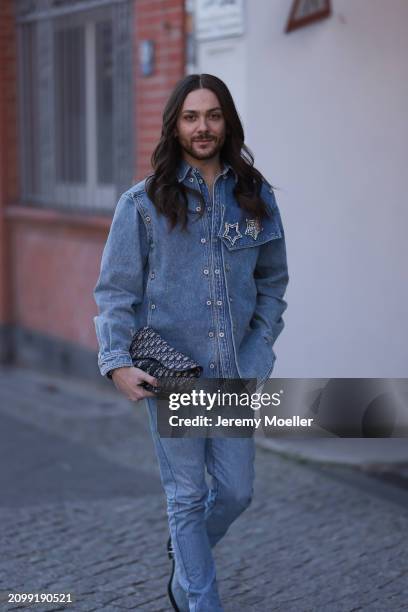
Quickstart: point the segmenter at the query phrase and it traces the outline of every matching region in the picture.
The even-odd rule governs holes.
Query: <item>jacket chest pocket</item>
[[[260,220],[256,218],[252,218],[250,214],[236,207],[227,208],[223,206],[222,222],[218,234],[229,253],[237,253],[244,251],[253,250],[252,257],[258,252],[257,248],[268,241],[282,237],[280,229],[275,216],[270,217],[266,217]]]

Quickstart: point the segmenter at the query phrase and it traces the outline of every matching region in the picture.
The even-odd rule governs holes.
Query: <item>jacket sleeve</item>
[[[99,277],[93,293],[99,314],[93,318],[99,346],[98,363],[101,375],[107,375],[109,371],[122,366],[133,366],[129,350],[132,337],[139,325],[134,307],[143,302],[143,273],[148,257],[148,239],[145,225],[131,195],[124,193],[118,201],[102,256]]]
[[[257,290],[256,306],[252,321],[252,327],[261,329],[265,338],[272,346],[283,329],[284,323],[282,316],[287,307],[287,302],[283,299],[289,279],[286,253],[285,236],[280,214],[272,189],[268,190],[269,201],[272,205],[272,211],[281,234],[281,238],[275,238],[261,245],[259,254],[254,274]]]

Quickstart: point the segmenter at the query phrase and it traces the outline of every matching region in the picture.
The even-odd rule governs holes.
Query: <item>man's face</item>
[[[186,158],[190,157],[194,160],[207,160],[218,156],[225,140],[226,127],[224,118],[218,98],[210,89],[197,89],[187,95],[177,121],[176,135]]]

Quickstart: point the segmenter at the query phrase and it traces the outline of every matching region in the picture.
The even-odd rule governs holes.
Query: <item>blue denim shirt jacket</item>
[[[265,181],[262,186],[261,195],[272,215],[258,221],[240,207],[233,194],[237,177],[232,168],[224,163],[223,172],[216,177],[211,194],[198,170],[183,161],[178,168],[178,180],[202,194],[205,204],[205,213],[200,217],[202,202],[196,195],[188,195],[188,232],[182,231],[179,224],[170,232],[168,219],[158,212],[146,193],[144,180],[132,187],[121,196],[116,207],[107,241],[102,255],[100,275],[93,293],[100,313],[94,319],[99,346],[98,363],[101,374],[105,375],[115,368],[132,365],[129,348],[133,333],[142,326],[149,325],[159,332],[168,343],[188,355],[203,367],[203,378],[257,378],[261,383],[268,378],[274,366],[275,356],[272,346],[285,325],[281,316],[287,305],[283,298],[288,281],[285,241],[281,219],[272,188]]]

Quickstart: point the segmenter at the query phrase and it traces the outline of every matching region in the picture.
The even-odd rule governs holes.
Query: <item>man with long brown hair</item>
[[[244,142],[244,132],[231,95],[225,84],[214,75],[189,75],[177,84],[164,110],[161,138],[152,156],[153,174],[124,193],[118,202],[102,259],[100,276],[94,292],[99,311],[95,324],[100,348],[98,361],[101,374],[110,376],[117,388],[131,400],[147,399],[151,428],[167,502],[170,536],[168,545],[172,568],[168,591],[174,610],[219,612],[223,609],[218,592],[212,548],[224,536],[232,522],[249,506],[253,493],[255,449],[253,437],[218,437],[164,438],[158,432],[156,396],[140,385],[144,383],[160,384],[155,378],[133,366],[129,346],[134,332],[145,325],[153,327],[171,345],[188,355],[203,367],[203,377],[226,379],[257,379],[260,386],[272,372],[275,356],[272,346],[283,328],[284,296],[288,280],[284,231],[272,188],[253,164],[253,157]],[[205,471],[211,476],[211,487],[206,486]]]

